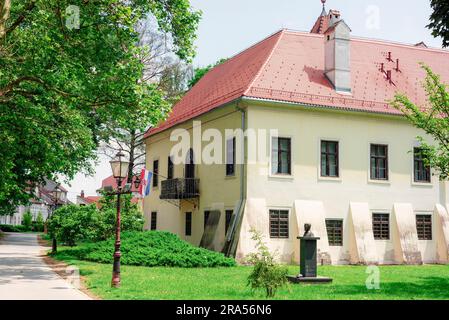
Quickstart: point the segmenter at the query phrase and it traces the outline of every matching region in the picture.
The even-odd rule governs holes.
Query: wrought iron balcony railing
[[[193,199],[199,197],[199,179],[183,178],[173,179],[165,180],[161,182],[161,190],[160,199],[172,200],[187,199]]]

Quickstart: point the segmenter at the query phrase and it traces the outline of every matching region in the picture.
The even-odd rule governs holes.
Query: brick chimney
[[[351,30],[347,24],[341,18],[340,12],[335,10],[330,10],[328,15],[329,27],[324,33],[325,49],[325,74],[334,87],[336,91],[344,93],[351,93],[351,80],[350,45]]]
[[[80,193],[81,198],[85,198],[85,195],[84,190],[81,190],[81,195]]]

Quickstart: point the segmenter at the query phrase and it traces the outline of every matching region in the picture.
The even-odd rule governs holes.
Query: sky
[[[193,62],[195,66],[205,66],[213,63],[222,58],[231,57],[282,28],[304,31],[309,31],[320,14],[322,9],[321,0],[191,0],[192,7],[203,12],[198,32],[198,38],[196,42],[197,55]],[[424,41],[428,46],[440,48],[442,41],[432,37],[431,32],[426,27],[431,11],[429,0],[327,0],[326,8],[339,10],[342,17],[351,28],[353,36],[388,40],[412,44]],[[73,202],[83,189],[86,195],[95,195],[103,179],[111,175],[111,171],[108,161],[105,157],[100,157],[100,161],[96,167],[95,176],[87,177],[79,173],[70,184],[63,184],[69,191],[68,197]]]

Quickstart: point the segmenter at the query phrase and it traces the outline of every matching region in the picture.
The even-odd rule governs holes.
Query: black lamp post
[[[128,173],[129,163],[125,158],[124,154],[120,151],[113,160],[110,161],[111,168],[113,173],[113,175],[117,182],[117,192],[113,193],[117,195],[117,205],[116,228],[115,250],[113,256],[114,260],[113,265],[112,279],[111,286],[118,288],[120,285],[120,259],[121,255],[120,248],[121,244],[120,235],[121,222],[120,205],[120,197],[122,193],[122,181],[126,178]]]

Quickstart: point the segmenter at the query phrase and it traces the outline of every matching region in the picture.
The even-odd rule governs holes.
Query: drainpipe
[[[246,200],[246,176],[245,172],[246,146],[246,140],[245,136],[246,126],[246,110],[240,106],[238,101],[237,103],[236,109],[241,112],[241,127],[243,134],[243,140],[241,144],[241,155],[243,156],[243,160],[240,166],[240,197],[235,209],[234,219],[232,219],[230,227],[228,232],[226,236],[226,240],[225,245],[223,249],[223,253],[229,256],[235,257],[241,226],[244,211]]]

